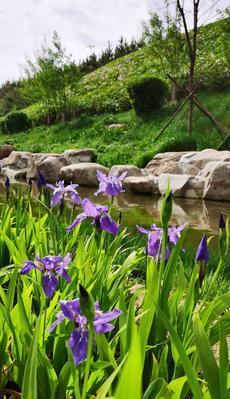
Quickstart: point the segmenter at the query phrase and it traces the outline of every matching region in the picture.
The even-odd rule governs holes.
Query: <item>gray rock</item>
[[[163,174],[159,178],[159,182],[158,184],[159,190],[162,195],[165,194],[169,183],[174,197],[200,198],[203,198],[204,188],[205,184],[205,180],[199,176],[185,175]]]
[[[162,173],[179,174],[183,174],[183,171],[179,164],[179,159],[184,155],[188,153],[186,152],[168,152],[164,153],[160,153],[155,156],[147,165],[145,169],[150,173],[156,176],[158,176],[162,174]]]
[[[120,176],[122,173],[127,172],[126,178],[127,177],[133,176],[140,177],[138,176],[148,175],[148,171],[139,168],[133,165],[115,165],[110,169],[110,173],[115,175]]]
[[[74,149],[71,149],[64,151],[63,155],[68,159],[71,164],[82,162],[92,162],[95,160],[96,156],[94,150],[90,149],[78,149],[80,150]]]
[[[157,178],[153,176],[129,176],[131,177],[126,177],[123,182],[123,185],[126,191],[137,192],[135,193],[159,194],[158,183],[158,178]]]
[[[31,158],[32,154],[30,152],[18,151],[12,151],[9,156],[9,157],[3,159],[1,163],[2,168],[9,168],[15,170],[24,169],[28,167],[28,163]]]
[[[218,151],[214,149],[205,149],[205,150],[198,152],[194,152],[188,153],[182,156],[179,161],[179,165],[182,170],[184,174],[197,175],[203,169],[204,169],[207,164],[214,161],[219,162],[230,162],[230,151]]]
[[[99,184],[96,175],[97,175],[97,171],[100,171],[107,174],[109,171],[109,169],[99,164],[95,163],[77,163],[79,164],[74,164],[67,166],[62,167],[60,173],[61,178],[65,180],[66,181],[72,181],[73,183],[77,183],[83,186],[96,186]]]
[[[230,162],[225,162],[211,162],[206,165],[203,171],[200,172],[199,177],[205,180],[204,197],[206,199],[230,201]]]
[[[67,159],[63,156],[54,157],[56,156],[47,156],[38,166],[38,168],[48,182],[55,182],[59,180],[60,176],[61,169],[68,164]]]
[[[125,123],[113,123],[115,124],[111,124],[107,127],[110,129],[121,129],[125,127]]]

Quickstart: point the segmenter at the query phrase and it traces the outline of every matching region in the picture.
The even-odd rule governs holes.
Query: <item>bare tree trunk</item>
[[[180,0],[177,0],[177,7],[182,18],[183,23],[184,27],[186,40],[188,48],[190,64],[189,67],[189,82],[188,89],[191,94],[193,92],[194,84],[194,76],[196,60],[197,37],[198,25],[198,14],[199,0],[193,0],[193,32],[192,41],[189,34],[188,27],[183,6],[181,4]],[[188,128],[188,134],[192,136],[193,122],[193,117],[194,99],[192,94],[189,100]]]
[[[189,101],[189,107],[188,124],[188,134],[191,135],[192,135],[193,125],[193,108],[194,102],[193,95],[191,95]],[[189,92],[191,93],[193,92],[194,76],[194,65],[190,67],[189,85]]]

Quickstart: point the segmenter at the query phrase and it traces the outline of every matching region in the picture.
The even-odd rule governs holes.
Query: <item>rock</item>
[[[125,127],[125,123],[113,123],[115,124],[111,124],[107,127],[110,129],[121,129]]]
[[[27,175],[27,169],[21,169],[17,171],[15,171],[14,178],[15,179],[21,180],[25,180]]]
[[[95,160],[96,156],[94,150],[90,149],[81,149],[77,150],[75,149],[72,149],[64,151],[63,155],[71,162],[68,163],[74,164],[72,163],[87,162],[92,162]]]
[[[141,193],[146,194],[144,193],[153,194],[159,194],[158,185],[158,178],[157,178],[153,176],[129,176],[131,177],[126,177],[123,182],[123,187],[124,185],[125,190],[138,193]]]
[[[127,172],[126,178],[127,177],[133,176],[140,177],[138,176],[148,175],[148,171],[143,169],[141,169],[133,165],[115,165],[110,169],[110,173],[115,175],[120,176],[122,173]]]
[[[67,166],[62,167],[60,175],[63,180],[68,181],[72,181],[73,183],[77,183],[83,186],[97,186],[99,183],[96,176],[97,175],[97,171],[100,171],[107,174],[109,172],[108,168],[96,163],[77,163],[79,164],[74,164]]]
[[[3,159],[1,165],[2,163],[2,167],[8,167],[17,170],[26,168],[30,159],[32,154],[29,152],[16,151],[12,151],[9,156],[9,157]]]
[[[9,157],[9,155],[10,155],[12,151],[16,151],[16,148],[14,146],[6,144],[7,145],[0,145],[0,160],[4,159],[5,158]]]
[[[199,177],[205,180],[205,185],[203,198],[208,199],[230,201],[230,162],[221,162],[215,161],[217,162],[210,162],[205,166],[204,170],[200,172]]]
[[[48,154],[44,153],[35,153],[31,154],[31,157],[28,163],[27,174],[27,179],[37,179],[38,170],[38,166],[39,166],[41,162],[47,158]]]
[[[182,170],[184,174],[196,175],[203,169],[204,169],[207,164],[214,161],[219,162],[230,162],[230,151],[218,151],[214,149],[205,149],[205,150],[198,152],[194,152],[188,153],[182,156],[179,161],[179,165]]]
[[[174,197],[200,198],[203,198],[204,189],[205,181],[202,177],[198,176],[185,175],[167,174],[162,174],[159,178],[158,186],[159,190],[162,195],[166,193],[169,181],[170,183],[170,187],[172,191]]]
[[[62,168],[68,164],[66,157],[62,156],[49,156],[44,159],[38,166],[39,171],[40,171],[48,182],[57,182],[60,178],[60,173]]]
[[[156,176],[158,176],[162,174],[163,173],[178,174],[182,174],[183,172],[182,168],[180,167],[179,163],[178,163],[182,156],[187,154],[187,152],[168,152],[164,153],[160,153],[155,156],[147,165],[145,169],[150,173]]]

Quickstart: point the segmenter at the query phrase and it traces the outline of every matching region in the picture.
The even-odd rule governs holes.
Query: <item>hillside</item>
[[[147,73],[155,75],[159,77],[165,78],[158,59],[154,59],[150,50],[147,46],[143,48],[114,61],[84,76],[79,83],[76,91],[70,93],[68,100],[69,107],[73,116],[77,116],[83,113],[91,114],[101,114],[107,112],[119,112],[127,110],[131,108],[128,95],[126,88],[128,83],[131,78],[141,76]],[[214,23],[202,27],[200,31],[197,60],[197,75],[203,74],[204,82],[204,87],[210,89],[225,87],[229,84],[229,76],[230,55],[227,26],[226,20],[221,20]],[[23,109],[35,124],[40,124],[44,121],[45,112],[41,104],[35,104]],[[187,67],[185,63],[180,70],[180,76],[185,79],[187,72]]]
[[[152,58],[149,48],[143,48],[110,63],[83,77],[78,86],[78,91],[71,94],[69,98],[69,105],[72,110],[72,120],[65,123],[57,123],[50,127],[43,126],[35,127],[24,133],[10,134],[0,134],[0,144],[7,143],[14,144],[18,150],[26,150],[34,152],[61,152],[68,148],[78,148],[89,147],[97,149],[98,161],[105,165],[132,163],[143,167],[157,152],[171,150],[182,150],[211,148],[218,148],[223,139],[216,130],[210,121],[196,109],[194,115],[194,130],[192,139],[187,138],[187,108],[179,115],[165,132],[159,141],[155,144],[155,139],[161,129],[173,114],[178,105],[164,107],[146,120],[142,120],[136,117],[131,107],[126,89],[127,83],[131,77],[145,74],[146,72],[163,77],[159,61]],[[204,79],[204,86],[197,95],[208,108],[225,126],[230,128],[229,112],[230,104],[228,53],[228,49],[222,21],[217,22],[203,27],[205,42],[201,42],[199,48],[197,70],[203,73]],[[42,106],[37,103],[23,110],[31,117],[34,125],[41,125],[45,115]],[[186,66],[180,70],[181,76],[185,74]],[[116,128],[111,128],[110,124],[121,124]]]
[[[150,159],[158,152],[170,150],[183,150],[194,149],[194,142],[188,139],[187,132],[187,108],[182,113],[166,131],[158,142],[154,144],[154,139],[172,114],[174,110],[173,108],[168,108],[163,110],[159,113],[144,121],[136,117],[133,110],[115,114],[107,113],[103,115],[91,116],[83,115],[69,122],[56,124],[50,127],[37,127],[25,133],[19,133],[12,135],[0,135],[0,144],[7,143],[15,145],[18,150],[37,152],[62,152],[66,149],[71,148],[83,148],[88,147],[95,148],[97,152],[99,162],[105,165],[131,163],[141,166],[145,166]],[[217,132],[210,121],[197,110],[195,110],[194,123],[194,130],[193,137],[196,142],[197,149],[211,148],[218,148],[223,138]],[[202,94],[200,97],[204,103],[224,124],[230,128],[229,112],[230,96],[230,92]],[[110,124],[120,124],[120,126],[111,128]]]

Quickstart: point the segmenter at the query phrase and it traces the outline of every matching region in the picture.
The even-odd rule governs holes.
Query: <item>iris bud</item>
[[[95,311],[94,306],[94,301],[92,296],[80,283],[79,286],[79,290],[80,306],[82,314],[85,316],[89,324],[91,325],[93,324]]]
[[[225,254],[226,250],[226,226],[224,218],[222,213],[220,214],[219,227],[219,245],[220,257],[223,258]]]
[[[161,209],[161,213],[160,218],[161,218],[161,222],[163,229],[166,229],[168,225],[169,221],[171,217],[172,211],[172,191],[169,191],[169,188],[165,194],[165,195]]]

